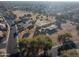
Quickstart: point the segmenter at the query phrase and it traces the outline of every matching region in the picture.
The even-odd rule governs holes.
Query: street
[[[17,42],[16,44],[16,38],[14,38],[14,34],[16,31],[16,27],[14,25],[10,31],[9,40],[8,38],[8,42],[7,45],[8,43],[7,48],[7,53],[9,54],[13,54],[17,52],[16,46]],[[11,28],[12,23],[12,19],[8,18],[5,17],[5,19],[8,23]]]

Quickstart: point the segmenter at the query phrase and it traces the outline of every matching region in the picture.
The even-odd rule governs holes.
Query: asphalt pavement
[[[17,31],[15,26],[11,26],[13,21],[14,20],[10,18],[6,18],[5,16],[5,20],[6,20],[10,27],[11,28],[12,28],[10,31],[9,40],[8,38],[8,42],[7,45],[8,43],[7,48],[7,53],[9,54],[13,54],[17,52],[16,46],[17,42],[15,41],[17,41],[15,37],[14,38],[14,33]]]

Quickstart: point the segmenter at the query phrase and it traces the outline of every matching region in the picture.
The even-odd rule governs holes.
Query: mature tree
[[[71,38],[72,37],[71,33],[66,33],[58,36],[58,41],[61,42],[66,40],[67,39]]]
[[[38,35],[40,36],[36,36],[35,39],[38,40],[38,48],[44,51],[44,54],[42,55],[47,56],[47,52],[52,46],[52,41],[48,36],[42,35]]]
[[[69,33],[66,33],[64,34],[58,36],[59,43],[60,41],[63,45],[58,48],[58,55],[62,55],[62,51],[63,52],[67,50],[76,48],[76,44],[69,38],[72,38],[72,35]]]
[[[43,56],[47,56],[47,52],[50,48],[51,50],[52,45],[52,41],[49,37],[42,35],[38,35],[40,36],[37,36],[33,38],[29,39],[31,38],[27,39],[28,38],[20,39],[19,40],[18,49],[20,53],[21,56],[39,56],[41,52],[43,52],[42,55]]]

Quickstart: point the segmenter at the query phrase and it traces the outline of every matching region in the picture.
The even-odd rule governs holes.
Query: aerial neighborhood
[[[79,5],[78,7],[79,3],[75,2],[15,2],[11,2],[5,1],[7,2],[0,2],[0,57],[75,57],[79,56]]]

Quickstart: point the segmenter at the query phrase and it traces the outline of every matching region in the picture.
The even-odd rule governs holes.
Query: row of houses
[[[26,20],[20,19],[23,21],[18,24],[19,25],[22,27],[26,28],[33,25],[36,27],[40,27],[42,29],[51,29],[49,30],[55,29],[58,27],[51,22],[45,21],[47,20],[38,20],[40,19],[33,21],[35,20],[30,20],[24,19]]]
[[[51,30],[49,31],[57,29],[57,26],[52,23],[50,23],[44,20],[40,21],[41,20],[37,20],[36,24],[35,22],[36,27],[39,27],[39,31],[46,30]]]
[[[38,20],[34,19],[36,20],[33,19],[33,20],[29,18],[26,16],[24,17],[20,17],[20,21],[23,21],[19,23],[18,24],[19,31],[20,30],[24,31],[21,29],[25,28],[23,29],[33,29],[33,28],[40,32],[43,32],[41,33],[48,31],[46,30],[53,31],[57,29],[57,26],[53,23],[55,22],[52,22],[45,19],[45,18],[41,20],[42,19],[36,19]],[[53,19],[51,20],[53,21]]]
[[[2,16],[0,16],[0,38],[4,37],[3,36],[3,33],[6,29],[6,25]]]

